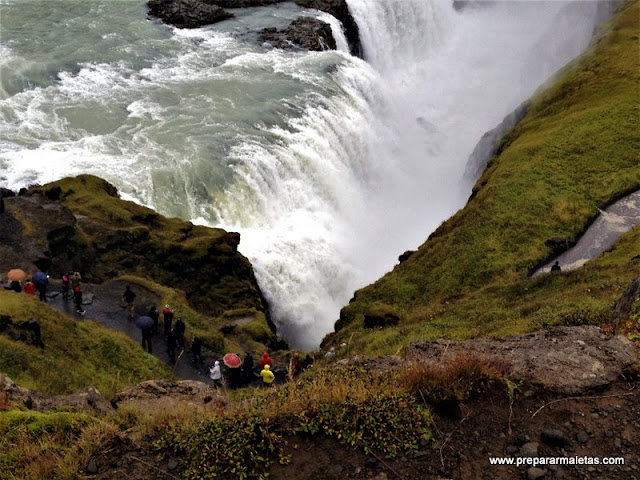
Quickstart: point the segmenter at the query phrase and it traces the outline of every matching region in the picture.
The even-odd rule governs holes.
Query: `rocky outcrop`
[[[80,392],[69,395],[59,396],[46,396],[34,390],[28,389],[17,385],[7,376],[0,374],[0,403],[10,406],[14,406],[18,405],[24,408],[41,412],[56,410],[91,413],[105,413],[113,409],[110,404],[95,388],[88,387]]]
[[[512,337],[485,338],[459,342],[442,340],[434,341],[420,341],[411,343],[407,349],[407,360],[425,363],[441,362],[445,359],[463,355],[476,355],[508,365],[509,377],[517,381],[522,380],[528,384],[563,394],[575,394],[605,387],[611,384],[631,369],[638,361],[638,350],[625,336],[620,335],[613,337],[603,334],[598,326],[581,326],[579,327],[558,327]]]
[[[206,0],[151,0],[148,2],[149,14],[160,19],[164,22],[180,28],[196,28],[215,23],[233,17],[233,15],[222,8]]]
[[[612,310],[611,319],[612,324],[616,329],[623,325],[628,320],[633,304],[640,300],[640,276],[635,278],[615,304]]]
[[[250,308],[263,312],[267,310],[250,262],[238,252],[240,237],[238,233],[198,226],[176,219],[168,219],[147,208],[120,199],[114,186],[96,177],[85,175],[30,189],[25,195],[4,198],[5,212],[0,215],[0,273],[15,267],[33,273],[38,269],[45,270],[55,278],[71,269],[80,271],[87,282],[98,283],[127,274],[149,279],[157,283],[184,291],[190,304],[202,312],[216,317],[227,310]]]
[[[234,15],[222,9],[243,8],[265,6],[292,0],[149,0],[149,15],[159,18],[164,22],[182,28],[195,28],[214,23],[231,17]],[[297,4],[304,8],[314,9],[328,13],[335,17],[342,23],[352,56],[362,57],[362,49],[359,36],[359,30],[357,24],[351,15],[346,0],[293,0]],[[307,22],[308,28],[315,29],[316,25]],[[313,37],[313,33],[307,34]]]
[[[493,156],[499,154],[500,141],[507,131],[516,126],[525,117],[528,110],[528,103],[523,103],[511,113],[505,117],[503,121],[493,129],[485,133],[480,140],[469,157],[465,169],[464,176],[465,182],[474,183],[480,176]],[[474,196],[476,191],[474,190],[471,196]]]
[[[259,38],[261,42],[270,44],[274,47],[284,49],[302,48],[313,51],[336,50],[336,42],[333,37],[330,25],[320,20],[309,17],[300,17],[292,22],[286,30],[278,30],[275,28],[267,28],[261,31]]]

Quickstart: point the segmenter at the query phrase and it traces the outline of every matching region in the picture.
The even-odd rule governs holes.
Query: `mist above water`
[[[399,254],[422,243],[433,229],[462,205],[469,193],[461,185],[466,159],[483,133],[497,124],[556,70],[585,49],[602,14],[602,2],[472,2],[459,12],[443,0],[347,0],[360,29],[366,62],[350,56],[336,21],[332,23],[342,51],[316,53],[269,50],[256,43],[257,31],[276,20],[281,27],[301,13],[298,7],[287,5],[241,11],[238,19],[191,31],[180,31],[146,21],[141,5],[103,0],[23,3],[3,0],[2,91],[0,98],[0,184],[14,188],[88,171],[113,181],[125,196],[168,214],[241,232],[240,250],[251,259],[279,330],[295,348],[315,349],[355,290],[371,282],[393,267]],[[47,31],[48,43],[34,50],[31,39],[40,31]]]

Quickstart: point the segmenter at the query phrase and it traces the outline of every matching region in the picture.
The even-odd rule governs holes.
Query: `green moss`
[[[151,378],[173,378],[172,374],[166,366],[154,357],[145,353],[138,344],[123,334],[103,327],[91,321],[78,322],[38,301],[31,296],[0,290],[0,314],[10,315],[15,323],[34,318],[39,320],[41,327],[41,336],[47,348],[43,349],[22,341],[15,340],[4,334],[0,334],[0,371],[5,373],[20,385],[48,394],[67,394],[92,385],[108,397],[124,387]]]

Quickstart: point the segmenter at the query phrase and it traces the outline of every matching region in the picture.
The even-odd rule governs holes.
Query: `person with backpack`
[[[176,359],[175,353],[176,345],[176,338],[174,333],[172,329],[168,334],[167,337],[167,353],[169,357],[170,362],[175,365]]]
[[[154,335],[158,333],[159,321],[159,312],[156,306],[151,306],[147,314],[147,316],[151,317],[153,320],[153,333]]]
[[[223,386],[222,379],[222,374],[220,366],[219,361],[215,361],[215,364],[211,367],[209,368],[210,376],[211,380],[212,378],[213,383],[216,388],[220,388]]]
[[[35,285],[36,290],[39,292],[39,297],[40,301],[47,302],[46,294],[47,290],[48,280],[48,275],[41,271],[38,271],[33,275],[32,280]]]
[[[264,384],[262,385],[267,387],[272,385],[274,381],[275,377],[273,373],[270,369],[270,365],[269,364],[265,364],[263,369],[260,374],[262,378],[263,383]]]
[[[127,285],[125,290],[122,296],[123,300],[126,302],[128,309],[128,318],[133,320],[134,314],[134,303],[136,295],[131,289],[129,285]]]
[[[271,367],[273,367],[273,362],[268,353],[266,352],[264,352],[259,362],[260,367],[262,367],[262,369],[265,365],[269,365]]]

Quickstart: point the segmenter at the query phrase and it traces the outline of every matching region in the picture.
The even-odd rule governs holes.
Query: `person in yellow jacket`
[[[268,364],[265,364],[260,374],[262,378],[264,386],[268,386],[272,384],[274,380],[275,377]]]

